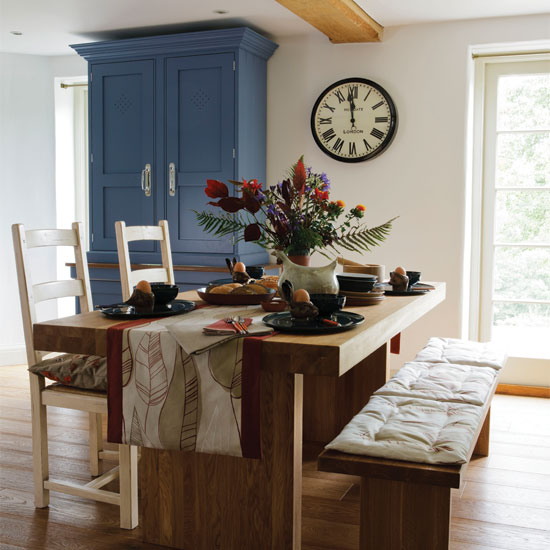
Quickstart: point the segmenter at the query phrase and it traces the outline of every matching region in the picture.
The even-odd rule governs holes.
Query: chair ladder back
[[[134,287],[140,280],[146,280],[150,282],[165,282],[175,285],[168,224],[167,220],[160,220],[158,226],[131,226],[127,227],[124,221],[115,221],[115,228],[122,289],[122,297],[124,301],[130,298]],[[129,251],[129,242],[137,240],[155,240],[160,242],[162,266],[136,270],[132,270]]]
[[[47,300],[74,296],[79,298],[81,311],[86,312],[92,311],[93,307],[86,255],[85,254],[82,223],[74,222],[71,229],[31,230],[26,231],[23,224],[13,224],[12,230],[24,331],[27,356],[30,365],[40,361],[44,354],[34,349],[32,328],[36,320],[36,303]],[[77,279],[62,280],[39,283],[33,285],[28,262],[28,249],[47,246],[72,246],[74,251]]]
[[[16,266],[20,300],[27,359],[29,365],[35,364],[41,360],[41,355],[34,349],[33,334],[33,325],[36,321],[36,314],[34,298],[32,290],[32,282],[28,268],[26,237],[23,224],[13,224],[12,229]]]

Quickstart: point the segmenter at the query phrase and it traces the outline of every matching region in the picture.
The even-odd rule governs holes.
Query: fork
[[[224,319],[225,322],[228,323],[232,324],[236,329],[238,333],[242,335],[247,333],[246,329],[244,329],[233,317],[229,317]]]

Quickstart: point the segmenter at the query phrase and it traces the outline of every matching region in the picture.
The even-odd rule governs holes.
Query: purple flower
[[[326,190],[330,189],[330,182],[326,173],[323,173],[319,176],[323,183],[323,189]]]
[[[306,186],[305,188],[305,192],[308,193],[311,191],[311,187],[310,186]]]
[[[279,216],[275,206],[276,205],[269,205],[267,209],[267,213],[275,217]]]

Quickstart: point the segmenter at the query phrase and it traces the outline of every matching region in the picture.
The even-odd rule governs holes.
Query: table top
[[[424,315],[445,299],[446,283],[432,283],[436,289],[425,294],[410,296],[391,296],[376,305],[344,308],[359,313],[366,318],[364,323],[349,331],[317,335],[293,334],[279,334],[263,341],[263,352],[276,355],[280,354],[286,357],[280,366],[289,372],[331,376],[340,376],[352,368],[359,362]],[[86,354],[106,356],[106,339],[107,329],[121,321],[109,319],[98,311],[37,323],[32,331],[36,350]],[[178,298],[204,303],[198,299],[195,291],[179,293]]]

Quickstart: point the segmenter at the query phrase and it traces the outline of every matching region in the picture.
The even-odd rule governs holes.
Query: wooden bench
[[[478,428],[472,440],[467,463],[458,465],[448,464],[426,464],[358,455],[330,450],[323,451],[318,458],[318,469],[323,471],[361,476],[360,527],[360,550],[445,550],[449,548],[451,505],[451,489],[460,487],[469,462],[472,455],[489,456],[490,404],[496,389],[498,376],[496,377],[483,408]]]

